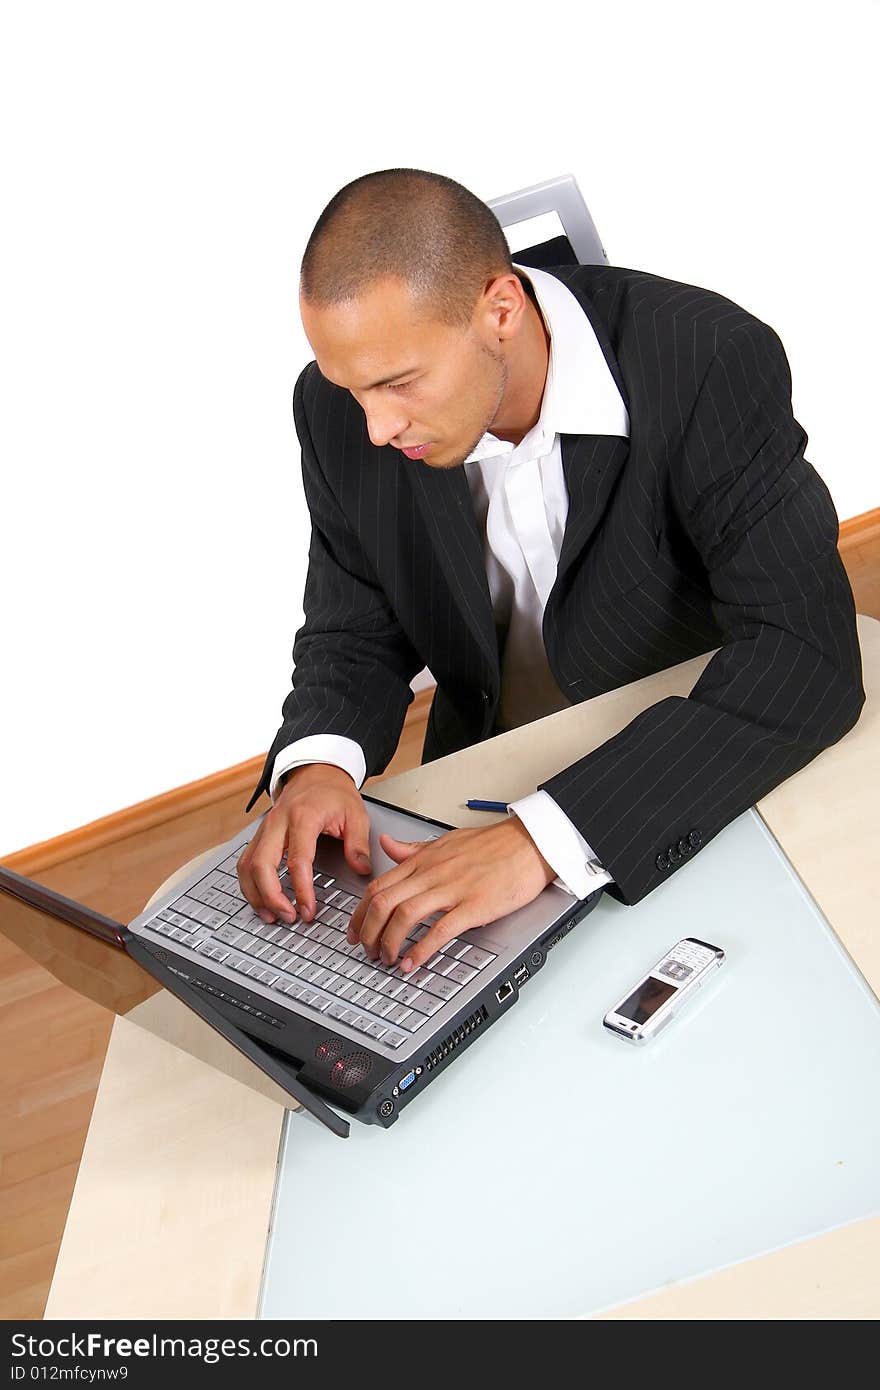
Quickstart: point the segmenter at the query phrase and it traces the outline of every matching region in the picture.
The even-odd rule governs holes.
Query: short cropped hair
[[[320,215],[307,244],[301,265],[300,288],[304,300],[321,308],[355,299],[383,278],[396,275],[408,284],[422,311],[435,321],[463,329],[470,323],[475,304],[491,280],[504,273],[514,273],[506,236],[491,209],[466,188],[444,175],[407,168],[376,171],[356,179],[337,192]]]

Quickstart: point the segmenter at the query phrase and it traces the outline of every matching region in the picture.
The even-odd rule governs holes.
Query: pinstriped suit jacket
[[[838,521],[827,488],[803,455],[808,436],[792,415],[790,370],[774,330],[718,293],[634,270],[590,265],[553,268],[587,313],[629,411],[631,437],[561,436],[569,509],[555,584],[546,607],[543,630],[550,669],[567,698],[579,702],[718,646],[689,697],[663,699],[600,747],[541,784],[576,825],[615,880],[612,894],[635,904],[747,807],[842,736],[855,723],[864,700],[852,594],[837,552]],[[369,441],[363,412],[348,392],[327,382],[312,361],[296,381],[294,411],[312,527],[302,626],[295,637],[293,686],[249,809],[268,784],[276,752],[312,732],[346,735],[363,746],[369,776],[384,770],[396,748],[415,674],[427,665],[437,680],[421,761],[426,762],[491,736],[500,683],[499,648],[476,521],[463,467],[440,471]]]

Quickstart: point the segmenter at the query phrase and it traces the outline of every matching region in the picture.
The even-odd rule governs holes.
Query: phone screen
[[[653,976],[648,976],[625,1002],[618,1007],[617,1013],[635,1023],[643,1023],[653,1016],[657,1009],[676,992],[676,987]]]

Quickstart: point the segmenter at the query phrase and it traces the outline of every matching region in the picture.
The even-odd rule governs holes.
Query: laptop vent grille
[[[333,1063],[330,1073],[330,1080],[332,1085],[339,1089],[347,1089],[363,1082],[372,1068],[372,1057],[364,1051],[357,1051],[349,1055],[341,1057]]]
[[[432,1070],[453,1051],[469,1038],[474,1031],[488,1018],[488,1010],[482,1006],[465,1020],[442,1042],[426,1057],[424,1065],[428,1071]]]

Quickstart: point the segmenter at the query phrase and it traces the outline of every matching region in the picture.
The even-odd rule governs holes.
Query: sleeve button
[[[670,864],[674,865],[682,861],[682,855],[676,845],[671,845],[668,850],[667,853]]]
[[[702,837],[700,833],[697,829],[692,829],[689,833],[687,838],[693,848],[698,848],[702,842]]]
[[[678,849],[683,856],[691,853],[692,847],[689,841],[686,837],[682,837],[678,843]]]
[[[667,870],[669,867],[669,861],[663,853],[659,853],[655,861],[657,869],[662,872]]]

